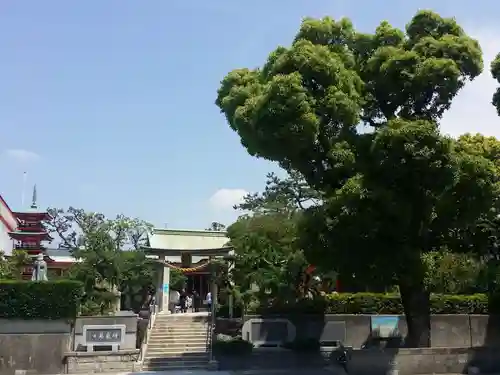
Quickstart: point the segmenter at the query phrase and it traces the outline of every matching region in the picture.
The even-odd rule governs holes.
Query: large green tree
[[[234,266],[231,277],[242,293],[252,294],[256,286],[261,302],[272,303],[272,299],[278,298],[281,302],[292,301],[301,296],[304,271],[307,265],[303,251],[298,247],[297,236],[297,218],[281,213],[269,213],[250,216],[242,216],[228,228],[228,236],[235,252]]]
[[[57,209],[49,209],[52,219],[46,223],[49,230],[58,236],[62,246],[70,250],[75,258],[80,260],[70,270],[71,276],[83,282],[86,289],[86,305],[90,313],[102,313],[111,307],[116,291],[120,291],[122,295],[122,307],[132,309],[136,311],[140,309],[154,291],[154,284],[156,276],[154,264],[149,261],[141,248],[147,244],[147,236],[153,228],[150,224],[139,219],[132,219],[120,214],[112,219],[107,218],[102,214],[71,207],[67,210]]]
[[[472,222],[491,207],[495,191],[496,172],[493,163],[480,155],[472,155],[456,149],[454,141],[440,134],[438,122],[462,87],[481,73],[483,67],[481,47],[453,19],[443,18],[430,11],[419,11],[402,31],[383,21],[371,35],[357,32],[347,18],[337,22],[330,18],[304,20],[291,46],[276,48],[261,69],[241,69],[230,72],[222,81],[216,102],[250,154],[278,162],[284,169],[298,171],[311,187],[322,192],[322,205],[311,208],[306,216],[302,235],[309,259],[320,267],[341,269],[358,277],[399,285],[409,330],[408,343],[414,346],[428,346],[430,341],[429,291],[425,284],[426,268],[421,256],[430,250],[439,249],[451,234]]]
[[[494,79],[500,84],[500,53],[499,53],[492,62],[491,65],[491,73]],[[495,107],[499,116],[500,116],[500,86],[495,92],[493,95],[492,103]]]
[[[244,296],[253,294],[256,286],[261,302],[267,303],[292,301],[303,296],[307,290],[304,284],[304,272],[308,265],[303,252],[298,241],[299,230],[298,226],[301,214],[305,208],[318,203],[320,199],[318,193],[309,187],[297,172],[293,171],[282,179],[272,172],[268,174],[264,191],[260,193],[248,194],[242,203],[234,208],[245,211],[239,219],[228,228],[228,235],[231,245],[235,250],[235,262],[231,277]],[[272,301],[278,297],[279,301]]]

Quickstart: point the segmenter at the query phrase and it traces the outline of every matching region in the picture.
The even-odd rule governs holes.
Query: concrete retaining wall
[[[500,369],[500,357],[497,349],[489,348],[436,348],[414,349],[405,348],[403,349],[360,349],[352,351],[347,365],[348,375],[386,375],[392,373],[400,375],[441,374],[458,374],[467,373],[469,366],[478,366],[482,374],[497,373]],[[345,374],[340,368],[335,360],[338,352],[325,350],[318,353],[299,353],[283,349],[257,349],[251,354],[243,356],[225,357],[217,357],[219,369],[227,371],[244,370],[255,370],[272,369],[291,370],[310,369],[314,367],[330,367],[332,373]]]
[[[136,349],[133,350],[122,350],[118,353],[114,352],[96,352],[92,353],[86,352],[75,352],[65,353],[65,372],[69,374],[84,374],[101,373],[124,372],[132,372],[141,370],[137,362],[139,358],[140,351]]]
[[[16,370],[24,370],[28,373],[35,374],[58,374],[64,372],[63,358],[65,352],[69,351],[72,343],[71,326],[68,321],[38,321],[10,320],[0,319],[0,375],[14,375]]]
[[[431,347],[441,347],[445,348],[452,347],[500,346],[500,316],[472,315],[432,315],[431,320]],[[359,348],[369,343],[372,338],[371,331],[371,315],[339,315],[311,316],[306,315],[302,316],[280,316],[280,318],[289,318],[296,328],[296,339],[302,340],[322,337],[328,328],[328,323],[341,322],[345,323],[345,333],[344,344],[355,348]],[[249,315],[240,320],[217,319],[217,331],[222,333],[239,331],[244,321],[251,319],[260,319],[264,316]],[[407,328],[404,316],[399,316],[399,330],[404,338],[407,333]]]

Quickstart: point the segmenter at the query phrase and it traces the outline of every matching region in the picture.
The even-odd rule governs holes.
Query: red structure
[[[34,257],[40,253],[45,253],[45,246],[43,246],[43,242],[53,240],[44,227],[43,222],[50,219],[50,215],[46,212],[39,211],[37,204],[37,197],[36,184],[33,189],[33,193],[32,204],[29,210],[22,212],[13,212],[18,222],[17,230],[8,233],[10,237],[15,242],[13,251],[20,250],[26,251],[29,255]],[[31,279],[33,268],[30,266],[23,269],[23,278]]]

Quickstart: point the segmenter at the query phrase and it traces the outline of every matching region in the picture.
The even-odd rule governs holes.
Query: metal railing
[[[149,312],[148,325],[146,330],[140,347],[140,362],[144,362],[143,361],[145,357],[148,345],[148,343],[151,331],[154,325],[155,319],[156,319],[157,309],[156,299],[157,298],[153,297],[150,302],[149,307]]]
[[[209,313],[209,323],[207,329],[207,338],[209,350],[209,363],[213,363],[215,359],[214,357],[213,348],[215,340],[215,336],[216,314],[216,302],[212,298],[212,302],[211,307]]]

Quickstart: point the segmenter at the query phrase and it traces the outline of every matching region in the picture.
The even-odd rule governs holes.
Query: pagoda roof
[[[48,232],[44,231],[38,232],[33,232],[18,230],[17,230],[13,232],[8,232],[8,233],[12,238],[31,237],[41,237],[48,240],[52,240],[53,239]]]
[[[37,211],[33,210],[34,211],[26,210],[28,211],[17,212],[13,212],[14,216],[18,217],[17,218],[22,220],[23,218],[30,217],[36,217],[41,220],[48,220],[52,218],[48,212]]]
[[[82,261],[77,259],[72,255],[72,254],[70,250],[66,249],[46,249],[44,252],[47,257],[52,261],[56,263],[76,263]]]

